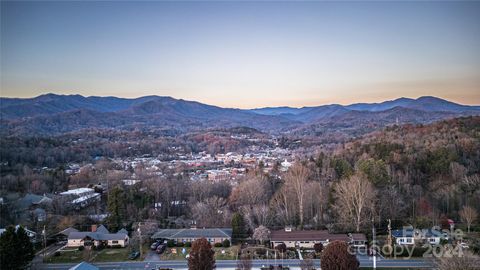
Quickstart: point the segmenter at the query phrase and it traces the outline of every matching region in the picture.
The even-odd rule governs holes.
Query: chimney
[[[96,232],[97,228],[97,225],[95,224],[93,225],[91,225],[91,232]]]

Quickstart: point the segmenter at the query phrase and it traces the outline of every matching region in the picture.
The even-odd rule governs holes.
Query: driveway
[[[160,258],[160,257],[155,251],[149,250],[145,257],[144,261],[151,261],[155,262],[157,261],[161,261]]]

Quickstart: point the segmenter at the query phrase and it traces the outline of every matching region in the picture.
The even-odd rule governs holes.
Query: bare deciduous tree
[[[272,223],[272,214],[270,209],[268,205],[264,204],[259,204],[261,205],[245,206],[240,207],[240,211],[244,217],[245,220],[248,226],[252,229],[253,229],[261,225],[268,226]]]
[[[480,258],[477,256],[467,252],[465,252],[462,256],[446,257],[442,257],[437,260],[436,265],[438,270],[478,270],[479,268],[480,262]]]
[[[294,198],[292,192],[287,188],[283,187],[278,191],[276,192],[271,201],[272,207],[277,219],[284,225],[289,225],[293,224],[295,217],[297,209],[295,206]]]
[[[300,223],[300,227],[303,227],[304,223],[304,213],[305,199],[305,195],[307,191],[307,187],[306,183],[310,172],[305,166],[299,165],[295,165],[288,171],[285,177],[285,187],[292,190],[296,196],[296,200],[298,207],[298,212]]]
[[[198,226],[212,227],[225,226],[230,220],[230,212],[228,208],[226,199],[216,196],[207,199],[203,202],[199,202],[195,204],[192,208],[192,214],[196,221]]]
[[[478,214],[475,209],[469,206],[464,206],[462,210],[459,213],[461,220],[467,224],[467,231],[470,232],[470,229],[471,225],[476,219],[478,215]]]
[[[248,255],[242,255],[238,261],[237,264],[237,269],[242,270],[248,270],[252,269],[252,260],[250,256]]]
[[[372,184],[361,174],[356,174],[339,182],[335,188],[335,195],[336,201],[334,207],[340,220],[346,223],[353,223],[357,232],[360,230],[360,227],[363,222],[368,219],[370,213],[373,208],[376,193]]]
[[[261,242],[262,244],[269,239],[270,234],[270,230],[264,226],[262,225],[254,229],[253,238],[254,239]]]

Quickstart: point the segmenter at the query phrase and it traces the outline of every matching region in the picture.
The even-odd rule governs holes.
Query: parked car
[[[161,254],[165,251],[166,247],[166,245],[162,244],[161,244],[157,247],[156,252],[157,254]]]
[[[134,260],[140,256],[140,252],[136,251],[134,252],[132,252],[129,256],[128,258],[131,260]]]
[[[460,244],[459,242],[459,246],[463,249],[469,249],[468,243],[467,245],[465,242],[461,242]]]
[[[156,250],[157,248],[161,243],[157,241],[158,242],[154,242],[151,246],[151,250]]]

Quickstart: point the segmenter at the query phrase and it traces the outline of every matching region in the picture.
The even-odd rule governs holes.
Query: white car
[[[469,246],[464,242],[462,242],[458,244],[462,249],[469,249]]]

